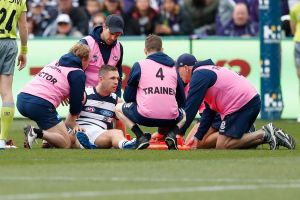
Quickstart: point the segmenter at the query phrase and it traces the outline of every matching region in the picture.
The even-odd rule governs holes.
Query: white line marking
[[[59,199],[63,199],[83,197],[93,197],[108,196],[141,195],[146,195],[144,194],[153,195],[171,193],[178,193],[201,192],[208,192],[238,190],[259,190],[267,188],[270,189],[277,189],[296,188],[300,188],[300,184],[264,184],[262,185],[240,185],[218,186],[203,186],[183,188],[161,188],[157,189],[157,188],[137,190],[128,189],[126,190],[102,191],[91,191],[69,192],[44,193],[26,194],[2,195],[0,195],[0,199],[11,200],[31,200],[52,198]]]
[[[0,176],[0,181],[71,181],[69,182],[76,181],[98,181],[105,182],[109,181],[114,182],[166,182],[213,182],[242,183],[266,183],[264,184],[273,183],[299,183],[300,185],[300,179],[250,179],[242,178],[244,179],[234,178],[215,178],[217,179],[211,178],[182,178],[178,179],[170,178],[160,178],[142,177],[138,178],[126,177],[74,177],[58,177],[52,176],[54,177],[40,176],[36,177],[18,176],[15,177],[11,176]]]

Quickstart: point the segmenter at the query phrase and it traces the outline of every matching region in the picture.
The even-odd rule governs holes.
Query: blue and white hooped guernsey
[[[115,107],[117,103],[118,99],[117,95],[114,93],[108,96],[103,97],[97,93],[95,88],[94,87],[90,87],[85,89],[87,97],[87,101],[84,106],[80,114],[80,116],[77,120],[78,125],[94,125],[106,130],[112,128],[113,126],[113,120],[115,117]]]

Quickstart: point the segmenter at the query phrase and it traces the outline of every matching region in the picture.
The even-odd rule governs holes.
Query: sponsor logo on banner
[[[271,93],[265,93],[264,96],[264,101],[265,111],[267,112],[282,111],[283,109],[283,103],[281,94],[273,92]]]
[[[281,39],[281,27],[279,24],[278,26],[274,25],[264,25],[263,30],[264,42],[267,43],[279,43]]]
[[[259,9],[269,9],[269,0],[259,0]]]
[[[270,60],[268,59],[263,59],[265,60],[261,61],[262,68],[261,69],[261,77],[264,78],[270,78]]]

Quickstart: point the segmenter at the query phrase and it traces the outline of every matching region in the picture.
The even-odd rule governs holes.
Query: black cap
[[[176,65],[176,67],[182,67],[186,65],[188,66],[192,66],[197,62],[196,58],[192,55],[187,53],[183,53],[185,54],[180,55],[177,60]]]
[[[106,19],[105,24],[108,28],[111,33],[121,32],[119,33],[123,34],[124,24],[123,18],[119,15],[113,14],[106,17]]]

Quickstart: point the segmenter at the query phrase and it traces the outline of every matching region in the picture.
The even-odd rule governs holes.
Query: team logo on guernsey
[[[95,53],[95,56],[94,54],[92,58],[93,62],[97,62],[98,61],[98,57]]]
[[[120,60],[119,59],[117,56],[113,56],[113,60],[116,61]]]
[[[95,108],[93,107],[87,107],[86,106],[85,111],[90,112],[95,112]]]
[[[220,126],[220,130],[218,131],[222,132],[225,132],[226,122],[224,121],[223,120]]]
[[[100,114],[105,116],[108,117],[112,117],[113,116],[113,112],[107,110],[103,110],[99,112],[101,113]]]

